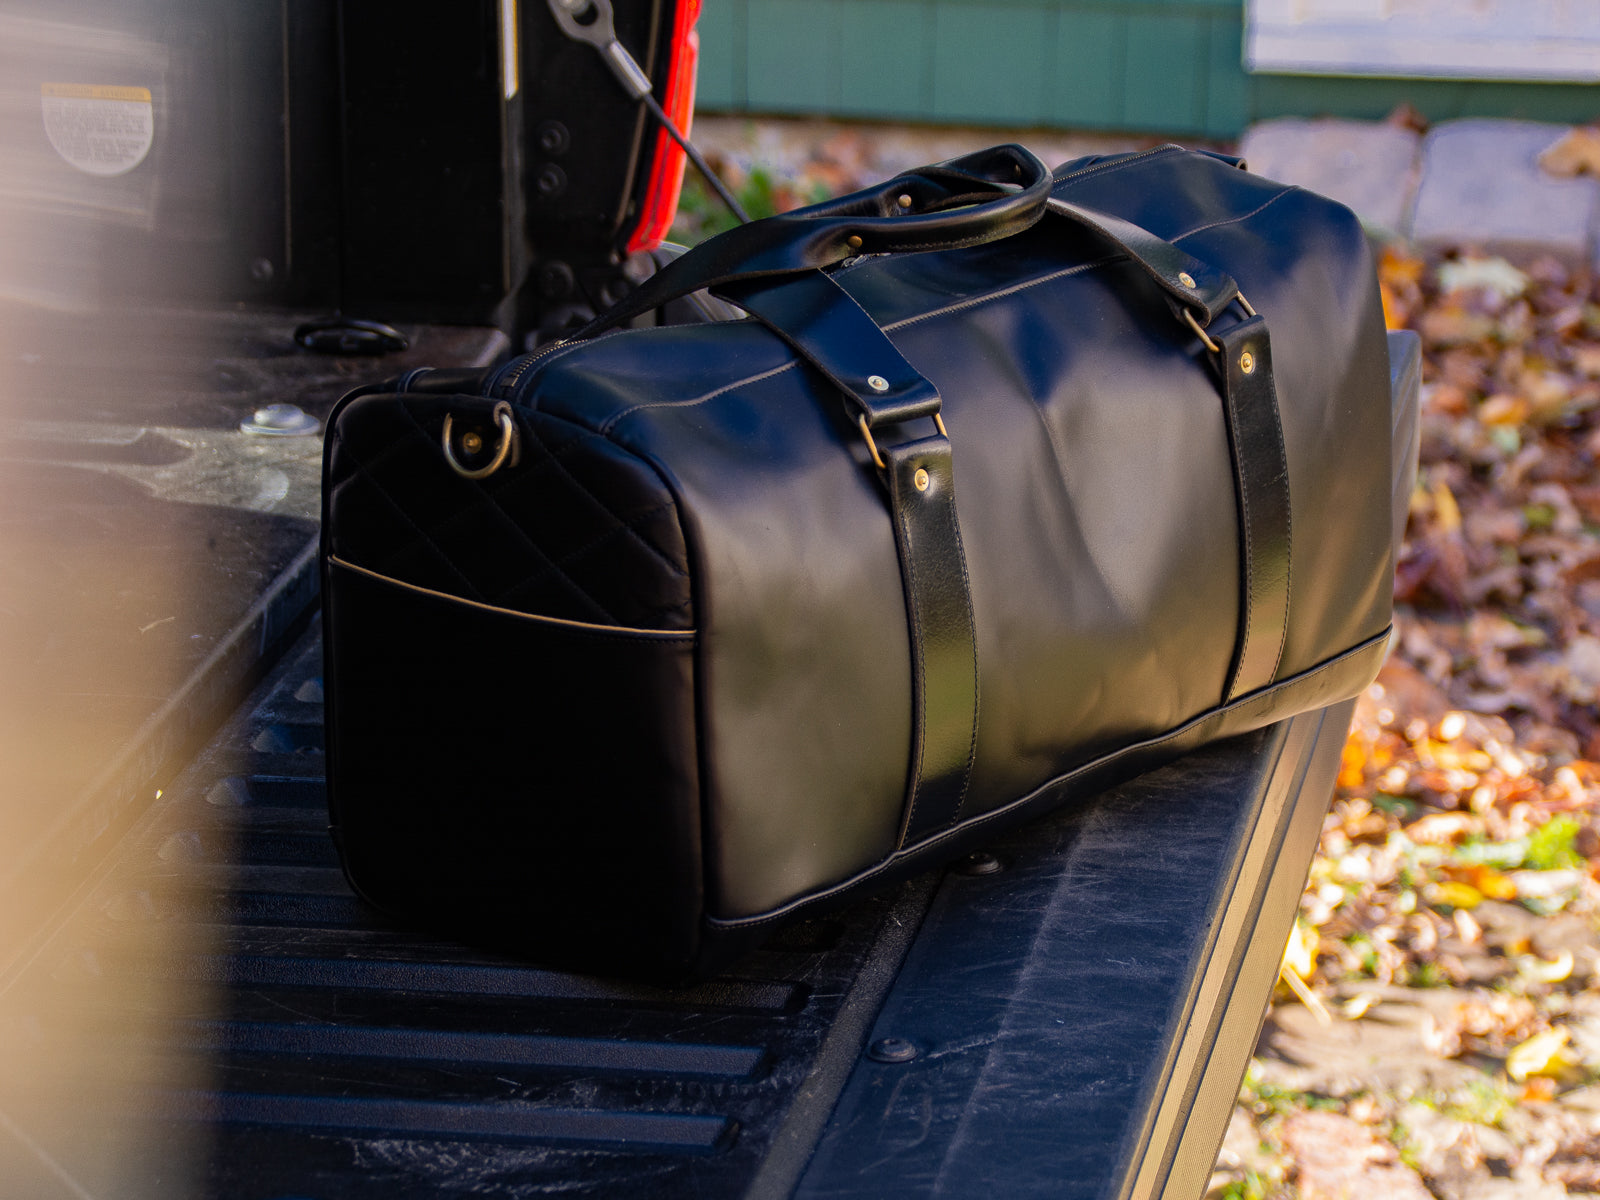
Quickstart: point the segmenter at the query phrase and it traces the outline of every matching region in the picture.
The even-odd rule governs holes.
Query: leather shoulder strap
[[[958,820],[975,756],[979,696],[975,625],[965,556],[957,516],[952,447],[939,414],[941,400],[935,387],[906,361],[868,313],[828,275],[814,271],[774,283],[749,283],[717,290],[778,334],[841,391],[849,415],[861,429],[885,484],[905,597],[911,656],[912,737],[899,845],[905,846]],[[911,440],[874,439],[871,432],[918,418],[934,418],[935,433]]]
[[[1234,659],[1223,698],[1225,704],[1273,682],[1281,657],[1288,624],[1291,538],[1290,486],[1284,440],[1273,373],[1270,339],[1264,318],[1255,315],[1225,331],[1210,331],[1219,348],[1219,370],[1234,473],[1240,532],[1241,586],[1239,628]]]

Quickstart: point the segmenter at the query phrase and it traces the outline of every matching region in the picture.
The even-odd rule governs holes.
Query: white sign
[[[95,176],[116,176],[128,172],[144,160],[154,141],[154,114],[151,91],[142,87],[47,83],[41,84],[41,101],[45,133],[59,156],[79,170]]]
[[[1480,79],[1514,79],[1585,82],[1600,80],[1600,3],[1595,0],[1246,0],[1245,66],[1252,71],[1291,73]]]

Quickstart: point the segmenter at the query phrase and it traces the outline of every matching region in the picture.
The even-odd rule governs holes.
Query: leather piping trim
[[[1202,224],[1175,236],[1168,240],[1174,243],[1207,231],[1248,220],[1256,216],[1268,207],[1287,196],[1303,190],[1297,186],[1287,187],[1276,193],[1256,208],[1247,213]]]
[[[1125,261],[1127,256],[1119,254],[1061,269],[1030,279],[882,325],[881,329],[887,334],[918,323],[974,307],[1061,279]],[[606,418],[596,431],[609,434],[612,428],[624,418],[639,412],[663,409],[679,409],[703,403],[740,388],[756,384],[799,365],[799,359],[788,362],[719,386],[701,396],[683,400],[648,401],[636,404]],[[575,417],[563,415],[562,419],[577,422]],[[848,272],[833,272],[836,278]]]
[[[1092,175],[1111,172],[1155,156],[1178,152],[1182,152],[1184,148],[1174,143],[1165,143],[1140,152],[1122,157],[1103,159],[1093,162],[1082,168],[1063,175],[1057,175],[1052,171],[1053,184],[1052,189],[1063,184],[1073,183]]]
[[[1128,255],[1117,254],[1061,269],[1039,277],[997,289],[912,316],[882,325],[884,332],[893,332],[924,321],[962,311],[1067,277],[1080,274],[1128,260]]]
[[[409,583],[352,563],[330,554],[326,558],[330,564],[408,591],[483,611],[577,632],[658,641],[693,641],[697,635],[697,630],[657,630],[599,624],[518,611],[457,596]]]
[[[1154,749],[1190,734],[1207,723],[1245,712],[1250,706],[1269,701],[1326,673],[1367,655],[1374,658],[1362,687],[1375,675],[1382,661],[1381,654],[1393,632],[1392,624],[1379,634],[1299,674],[1228,704],[1213,708],[1156,737],[1130,745],[1048,780],[1027,794],[1000,807],[972,817],[955,826],[893,852],[866,869],[838,883],[807,894],[772,910],[746,917],[722,918],[706,915],[702,919],[711,927],[733,929],[758,926],[788,917],[795,912],[856,887],[900,865],[907,858],[921,853],[945,840],[964,835],[1007,817],[1076,778],[1101,769],[1123,756]],[[1359,693],[1359,687],[1324,701],[1329,705]],[[1253,726],[1244,726],[1237,731],[1242,733]],[[1323,701],[1310,707],[1325,706]]]

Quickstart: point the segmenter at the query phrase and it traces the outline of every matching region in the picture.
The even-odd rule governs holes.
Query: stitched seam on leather
[[[1093,164],[1054,182],[1051,190],[1053,195],[1056,188],[1069,188],[1094,175],[1108,173],[1128,167],[1154,156],[1178,151],[1182,152],[1182,147],[1169,143],[1158,146],[1123,159]]]
[[[898,321],[879,327],[886,332],[1017,293],[1058,279],[1101,267],[1125,259],[1127,255],[1113,255],[1084,264],[1080,264],[1031,280]],[[609,417],[596,428],[596,432],[607,435],[624,418],[642,410],[662,408],[684,408],[700,404],[742,387],[763,381],[799,365],[798,358],[781,366],[729,383],[701,396],[686,400],[645,402],[631,406]]]
[[[897,844],[902,845],[911,832],[922,791],[922,777],[926,756],[927,728],[927,699],[921,616],[916,598],[918,594],[916,561],[909,520],[903,507],[898,506],[897,521],[902,531],[905,550],[903,557],[908,576],[908,622],[914,672],[913,701],[921,711],[913,714],[917,727],[912,731],[916,737],[915,756],[910,769],[910,801]]]
[[[1009,296],[1066,277],[1102,267],[1126,259],[1127,255],[1115,255],[1081,264],[1002,289],[974,297],[915,316],[906,318],[881,326],[885,332],[897,330],[926,320],[945,315]]]
[[[951,523],[954,529],[956,545],[972,638],[971,642],[973,675],[972,721],[962,784],[954,811],[954,820],[959,821],[962,808],[969,790],[975,758],[976,742],[979,718],[980,680],[976,641],[976,620],[971,605],[971,586],[964,546],[960,533],[957,508],[952,500],[949,506]],[[952,456],[952,482],[954,473]]]
[[[676,611],[688,610],[692,618],[694,611],[695,577],[690,569],[692,552],[689,538],[681,517],[680,498],[674,488],[670,477],[653,458],[608,439],[609,444],[649,471],[654,476],[669,499],[667,507],[671,507],[677,515],[678,534],[684,549],[685,570],[681,573],[689,582],[689,595],[685,602],[675,606]],[[586,436],[598,436],[592,428],[570,416],[541,410],[532,410],[545,420],[569,427]]]
[[[481,485],[472,484],[468,493],[476,503],[473,507],[493,513],[531,553],[536,562],[544,564],[546,577],[552,577],[565,584],[580,599],[595,609],[611,624],[622,626],[610,609],[594,598],[585,588],[572,578],[528,535],[519,522],[492,498]],[[397,406],[427,443],[433,441],[408,405],[402,402]],[[464,505],[447,519],[451,521],[472,510]],[[488,598],[475,586],[471,589],[486,602]],[[451,565],[458,575],[465,576],[452,560]]]
[[[694,629],[684,631],[643,629],[625,626],[602,626],[574,620],[524,612],[452,595],[405,581],[330,555],[329,560],[331,564],[356,572],[387,584],[444,601],[567,631],[587,637],[633,643],[640,641],[689,641],[697,637]]]
[[[560,560],[564,563],[571,562],[589,553],[603,543],[615,537],[626,529],[632,528],[630,524],[622,522],[620,517],[608,509],[611,514],[619,523],[582,546],[565,553]],[[675,504],[669,500],[643,512],[629,515],[631,520],[642,520],[675,508]],[[674,573],[681,577],[687,577],[687,573],[680,569],[674,568]]]
[[[1276,674],[1280,665],[1287,638],[1288,622],[1288,606],[1291,595],[1292,571],[1292,504],[1285,506],[1284,614],[1278,647],[1268,679],[1269,683]],[[1291,483],[1287,461],[1287,452],[1283,434],[1274,378],[1272,412],[1278,432],[1277,442],[1279,463],[1285,482],[1285,490],[1289,492]]]
[[[1227,700],[1235,697],[1240,675],[1244,672],[1249,649],[1252,624],[1255,575],[1254,552],[1249,497],[1249,484],[1245,477],[1248,467],[1243,458],[1243,441],[1237,407],[1230,396],[1228,404],[1230,411],[1230,423],[1233,427],[1233,437],[1244,539],[1244,600],[1243,629],[1240,639],[1238,663],[1228,685]],[[1223,367],[1225,372],[1231,368],[1226,362]]]
[[[515,519],[489,497],[481,487],[473,486],[469,492],[479,504],[497,516],[504,525],[511,529],[516,539],[531,551],[535,559],[544,562],[559,580],[567,584],[579,597],[601,613],[612,624],[621,626],[612,612],[592,596],[553,561],[521,527]],[[420,433],[431,442],[420,422],[404,402],[396,406]],[[461,570],[451,561],[452,568],[461,576]],[[473,591],[483,595],[474,586]]]
[[[1174,243],[1210,229],[1247,220],[1253,217],[1285,196],[1302,189],[1295,187],[1286,187],[1274,195],[1251,212],[1234,217],[1211,222],[1194,228],[1167,240]]]
[[[554,454],[548,460],[579,491],[601,508],[641,545],[653,554],[674,574],[680,578],[687,578],[687,571],[674,562],[669,555],[640,534],[630,523],[624,521],[575,476]],[[590,432],[589,437],[602,438],[600,434]]]
[[[800,361],[796,358],[782,365],[723,386],[701,396],[689,400],[644,402],[623,410],[604,421],[595,431],[607,436],[614,426],[625,417],[642,410],[666,407],[682,408],[701,404],[729,392],[767,379],[796,367]]]
[[[406,510],[373,475],[361,458],[350,447],[347,438],[342,445],[342,449],[360,471],[360,477],[386,500],[404,523],[414,530],[416,534],[461,581],[469,591],[481,598],[482,594],[468,576],[464,574],[442,547],[414,520]],[[395,448],[391,446],[381,458]],[[351,481],[347,478],[346,485]]]
[[[563,553],[558,561],[563,566],[569,566],[617,537],[629,527],[619,523],[583,545]],[[500,591],[499,597],[510,596],[526,588],[539,585],[549,576],[545,573],[537,577],[529,576]],[[676,506],[670,500],[636,517],[642,518],[672,509]],[[681,602],[664,606],[654,606],[659,610],[676,611],[686,607]],[[687,577],[684,571],[676,571],[680,577]]]
[[[616,527],[608,531],[608,537],[626,529],[679,577],[687,577],[686,571],[678,565],[670,553],[659,548],[632,525],[634,521],[676,506],[670,501],[642,513],[631,514],[626,518],[590,491],[566,469],[562,460],[575,454],[587,441],[598,440],[614,446],[610,440],[575,422],[567,422],[582,434],[557,450],[553,452],[542,438],[537,440],[545,452],[544,457],[532,464],[517,478],[499,490],[504,491],[525,487],[536,480],[548,465],[560,471],[581,492],[591,500],[599,511],[616,523]],[[583,551],[571,551],[552,561],[557,564],[564,564]],[[489,495],[491,501],[499,506],[499,499]]]
[[[824,889],[795,899],[764,915],[742,918],[717,918],[708,914],[702,919],[721,928],[751,928],[785,919],[797,911],[862,884],[898,865],[900,861],[957,835],[979,829],[1031,802],[1045,792],[1135,750],[1157,748],[1183,736],[1199,725],[1270,698],[1280,691],[1300,686],[1352,659],[1380,648],[1393,632],[1390,624],[1379,634],[1305,672],[1274,685],[1270,691],[1249,696],[1202,713],[1160,737],[1128,746],[1046,781],[1028,793],[1001,807],[970,818],[959,826],[932,836],[908,848],[900,848],[874,866]]]
[[[1115,255],[1069,268],[1019,284],[881,326],[886,332],[1017,293],[1039,285],[1125,259],[1128,255]],[[699,397],[680,401],[656,401],[637,404],[610,416],[596,428],[596,432],[607,435],[623,418],[643,410],[667,407],[681,408],[700,404],[736,389],[768,378],[798,365],[797,361],[725,385]],[[1275,195],[1256,209],[1241,216],[1200,226],[1167,240],[1174,242],[1215,227],[1249,219],[1286,194],[1300,189],[1288,188]],[[1131,159],[1104,165],[1107,171],[1131,165],[1149,155],[1179,149],[1169,146],[1155,148]],[[1069,187],[1083,177],[1075,175],[1063,183]],[[1101,168],[1089,168],[1089,173],[1097,173]]]

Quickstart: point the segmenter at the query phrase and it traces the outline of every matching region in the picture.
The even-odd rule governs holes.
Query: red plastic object
[[[683,151],[663,128],[656,131],[649,181],[641,204],[639,221],[630,235],[626,247],[628,254],[656,249],[665,238],[676,216],[687,159]],[[701,8],[701,0],[679,0],[673,22],[670,60],[662,100],[663,108],[685,137],[689,136],[692,123],[699,43],[695,27]]]

